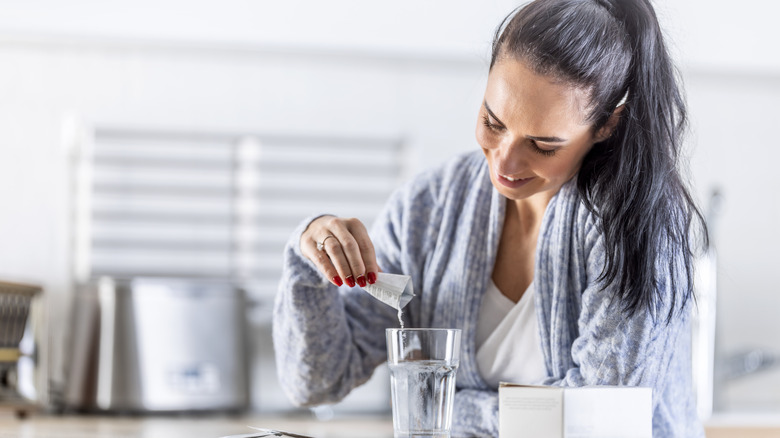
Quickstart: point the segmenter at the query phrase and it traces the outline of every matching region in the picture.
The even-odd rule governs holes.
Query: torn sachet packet
[[[363,289],[375,298],[392,307],[399,310],[406,306],[414,296],[413,289],[413,284],[410,276],[385,273],[377,273],[377,281],[373,284],[367,284]]]

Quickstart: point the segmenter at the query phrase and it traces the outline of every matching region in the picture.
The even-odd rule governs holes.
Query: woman
[[[439,169],[421,175],[394,194],[369,235],[358,220],[322,216],[304,221],[288,243],[283,277],[275,308],[274,333],[280,379],[289,396],[302,406],[336,401],[369,378],[375,367],[386,360],[384,329],[397,325],[395,311],[353,286],[374,282],[378,271],[410,274],[418,295],[404,310],[409,326],[463,328],[462,356],[457,379],[453,436],[497,436],[497,384],[498,380],[563,386],[610,385],[653,387],[655,437],[703,437],[703,430],[696,417],[690,377],[689,314],[692,307],[692,243],[689,237],[693,224],[703,224],[677,169],[678,156],[685,119],[685,108],[654,12],[648,0],[536,0],[511,14],[496,34],[485,95],[475,135],[482,151],[459,156]]]

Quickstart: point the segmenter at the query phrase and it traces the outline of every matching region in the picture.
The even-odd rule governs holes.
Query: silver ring
[[[331,235],[326,236],[322,241],[318,242],[316,242],[316,246],[317,250],[322,251],[324,250],[324,244],[327,239],[335,236],[331,234]]]

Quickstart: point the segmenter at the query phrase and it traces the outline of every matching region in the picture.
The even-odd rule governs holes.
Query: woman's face
[[[604,139],[594,134],[589,124],[585,121],[586,93],[535,73],[525,66],[524,62],[505,57],[494,65],[489,75],[483,103],[480,109],[476,132],[476,138],[489,162],[491,182],[501,194],[512,200],[521,200],[543,192],[548,198],[555,194],[562,185],[578,172],[584,157],[596,141]]]

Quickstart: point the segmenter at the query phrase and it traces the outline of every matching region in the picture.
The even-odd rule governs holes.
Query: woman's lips
[[[506,176],[499,173],[497,173],[497,178],[498,182],[507,187],[513,189],[521,187],[526,184],[533,179],[533,177],[525,178],[518,178]]]

